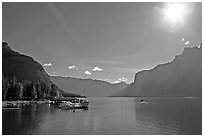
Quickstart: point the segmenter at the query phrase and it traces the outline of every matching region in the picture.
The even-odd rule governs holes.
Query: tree
[[[57,90],[57,86],[54,84],[52,84],[51,87],[51,91],[50,95],[51,97],[55,97],[56,95]]]
[[[31,85],[31,98],[33,99],[37,98],[37,93],[35,85],[34,81],[33,83],[32,81],[30,87]]]
[[[2,100],[6,100],[9,87],[10,87],[9,80],[7,77],[3,76],[2,79]]]
[[[39,81],[35,84],[37,95],[37,97],[38,99],[42,99],[42,94],[41,85]]]
[[[41,91],[40,96],[41,99],[45,99],[46,95],[46,87],[45,83],[40,83],[41,87]]]
[[[16,91],[17,89],[16,93],[16,97],[17,99],[21,99],[23,96],[23,90],[24,88],[22,83],[18,82],[16,88],[17,86]]]
[[[17,78],[14,76],[12,80],[10,80],[9,85],[8,91],[6,97],[7,100],[11,100],[16,99],[16,88],[17,82]]]
[[[50,95],[51,87],[45,84],[46,83],[41,83],[41,87],[43,98],[42,99],[46,98],[50,98]]]
[[[23,86],[23,98],[28,98],[32,97],[30,96],[31,86],[30,87],[31,83],[31,82],[27,80],[25,80],[22,82]]]

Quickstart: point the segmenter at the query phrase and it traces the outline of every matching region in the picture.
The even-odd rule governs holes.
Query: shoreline
[[[44,104],[48,102],[47,100],[43,101],[36,101],[32,100],[28,101],[23,100],[20,100],[16,101],[2,101],[2,108],[4,108],[8,107],[8,104],[11,104],[13,106],[25,105],[34,104]]]

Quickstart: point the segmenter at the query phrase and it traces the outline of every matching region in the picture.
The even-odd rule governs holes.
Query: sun
[[[186,4],[182,3],[167,3],[166,8],[165,6],[163,10],[164,18],[164,19],[170,23],[174,24],[177,23],[181,23],[183,22],[185,18],[187,13]]]
[[[163,25],[166,29],[170,29],[172,32],[176,31],[184,25],[185,25],[185,23],[186,19],[189,14],[191,10],[190,6],[189,8],[189,3],[181,3],[183,2],[177,3],[171,2],[169,3],[164,3],[163,7],[161,8],[161,12],[163,20]]]

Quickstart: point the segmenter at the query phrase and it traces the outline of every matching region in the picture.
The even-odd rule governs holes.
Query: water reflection
[[[75,114],[72,111],[59,109],[51,105],[51,106],[45,104],[28,106],[23,107],[17,111],[3,111],[2,116],[2,124],[3,134],[48,134],[52,135],[69,134],[101,134],[99,135],[108,134],[152,134],[201,134],[202,129],[202,99],[184,98],[176,98],[172,99],[166,98],[161,99],[155,98],[144,98],[149,104],[141,104],[140,99],[136,98],[91,98],[90,101],[90,109],[85,111],[83,110],[76,110]]]
[[[54,109],[47,109],[49,108],[45,105],[30,105],[28,106],[22,106],[20,110],[13,110],[3,111],[2,116],[2,124],[3,134],[11,134],[9,135],[16,134],[35,134],[39,132],[37,131],[36,133],[35,129],[39,130],[38,129],[40,125],[39,124],[43,123],[46,119],[48,115],[51,111],[52,114]]]
[[[169,98],[159,99],[155,98],[150,98],[146,100],[149,102],[148,105],[142,105],[137,103],[139,99],[135,99],[137,119],[138,125],[143,126],[148,129],[150,129],[151,130],[146,130],[147,132],[151,131],[151,134],[201,134],[202,128],[201,130],[202,124],[202,114],[201,97],[199,100],[198,98],[194,99],[176,98]]]

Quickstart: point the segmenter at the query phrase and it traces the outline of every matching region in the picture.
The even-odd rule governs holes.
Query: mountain
[[[134,82],[124,89],[112,95],[113,96],[182,96],[201,97],[202,95],[202,51],[201,44],[199,47],[187,48],[185,48],[182,54],[175,57],[174,60],[168,63],[159,65],[154,68],[150,70],[144,70],[140,72],[136,73],[135,77]]]
[[[2,72],[10,77],[16,76],[18,80],[23,81],[21,80],[27,79],[25,80],[37,81],[45,83],[50,86],[52,83],[50,79],[48,74],[45,71],[42,66],[31,57],[24,55],[12,50],[8,45],[7,43],[3,42],[2,47]]]
[[[63,91],[56,85],[50,80],[50,76],[48,75],[44,69],[41,64],[34,60],[32,57],[21,54],[11,49],[7,42],[2,42],[2,70],[3,76],[5,76],[11,79],[15,76],[16,77],[18,81],[22,81],[27,80],[34,82],[38,82],[43,83],[51,90],[52,88],[51,86],[55,87],[56,91],[54,92],[58,91],[60,94],[68,96],[76,96],[76,94],[70,93],[66,93]]]
[[[112,84],[104,81],[88,79],[83,79],[68,77],[55,76],[51,76],[51,80],[56,84],[62,89],[65,91],[74,92],[78,94],[85,95],[89,97],[103,97],[111,95],[123,89],[129,85],[123,82],[116,84]]]

